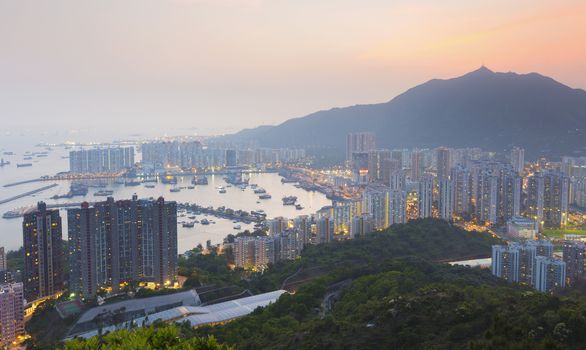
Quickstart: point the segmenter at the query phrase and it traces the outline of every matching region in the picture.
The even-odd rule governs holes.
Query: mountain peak
[[[470,76],[487,75],[491,75],[495,73],[484,65],[481,66],[481,67],[465,75]]]

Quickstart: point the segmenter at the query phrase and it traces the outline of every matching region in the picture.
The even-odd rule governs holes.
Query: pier
[[[9,199],[0,200],[0,205],[31,195],[41,192],[45,190],[53,188],[59,185],[57,184],[53,184],[46,186],[30,191],[21,194],[13,197],[7,198]]]

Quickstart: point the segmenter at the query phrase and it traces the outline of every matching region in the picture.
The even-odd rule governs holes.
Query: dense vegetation
[[[268,308],[256,310],[250,315],[222,326],[191,328],[184,325],[176,329],[187,342],[212,335],[221,343],[240,349],[323,349],[327,348],[464,349],[540,348],[544,349],[581,348],[586,336],[581,330],[586,326],[586,299],[580,295],[548,296],[523,287],[509,285],[484,270],[450,266],[438,262],[489,256],[491,245],[500,241],[486,233],[468,232],[442,221],[427,219],[394,226],[387,231],[356,240],[307,247],[298,261],[278,262],[263,274],[249,274],[244,271],[228,269],[226,256],[213,253],[208,255],[195,254],[181,260],[180,271],[195,286],[218,285],[245,288],[258,292],[284,288],[296,292],[285,295]],[[86,342],[76,341],[72,348],[112,348],[120,340],[104,342],[109,335]],[[124,331],[113,337],[132,338],[139,341],[140,336]]]
[[[92,338],[87,340],[77,339],[67,342],[65,346],[66,350],[112,349],[117,349],[156,350],[160,349],[179,350],[230,350],[231,348],[225,345],[219,345],[213,337],[206,338],[190,337],[186,339],[185,331],[190,332],[189,327],[180,327],[172,325],[163,325],[160,324],[149,327],[130,330],[120,330],[105,335]]]

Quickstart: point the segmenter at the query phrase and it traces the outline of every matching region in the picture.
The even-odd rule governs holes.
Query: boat
[[[94,193],[94,196],[109,196],[113,195],[113,191],[111,190],[101,190],[99,191]]]
[[[10,151],[7,151],[3,152],[3,155],[6,156],[11,156],[15,155],[15,153]]]
[[[298,181],[293,179],[289,179],[283,178],[281,179],[281,183],[297,183]]]
[[[23,157],[23,160],[32,160],[33,158],[29,156],[27,157]]]
[[[254,188],[254,193],[257,194],[262,194],[266,193],[266,190],[263,188],[256,188],[255,190]]]
[[[206,219],[205,218],[203,219],[199,222],[203,225],[208,225],[211,223]]]
[[[4,161],[4,159],[0,159],[0,167],[2,167],[6,165],[8,165],[11,163],[8,161]]]
[[[177,184],[177,177],[171,174],[165,174],[165,175],[161,177],[161,182],[164,184]]]
[[[192,182],[193,185],[208,185],[208,180],[206,176],[200,176],[198,177],[193,177]]]
[[[128,181],[130,182],[125,182],[125,186],[130,187],[132,187],[141,185],[141,182],[139,181]]]
[[[296,210],[301,210],[305,208],[299,204],[296,204],[295,206]]]
[[[193,228],[195,224],[193,223],[195,222],[186,222],[182,224],[182,227],[187,228]]]
[[[269,194],[264,193],[266,194],[261,194],[259,197],[259,199],[269,199],[273,197]]]
[[[223,188],[219,190],[220,195],[221,194],[225,194],[227,192],[225,188],[224,190]]]
[[[195,189],[195,186],[187,186],[187,189]]]
[[[5,219],[10,219],[19,218],[23,216],[20,212],[16,210],[11,210],[13,211],[9,211],[5,213],[4,213],[2,217]]]
[[[173,187],[175,188],[171,188],[170,191],[170,192],[175,193],[177,193],[181,191],[182,190],[178,187]]]
[[[296,201],[297,201],[297,197],[295,196],[287,196],[282,198],[283,205],[295,205]]]
[[[240,230],[241,229],[241,225],[235,225],[233,228],[236,230]]]
[[[31,163],[18,163],[17,166],[17,167],[21,168],[19,167],[32,167],[33,164]]]
[[[157,187],[155,185],[151,184],[147,184],[146,183],[145,188],[147,188],[151,189]]]

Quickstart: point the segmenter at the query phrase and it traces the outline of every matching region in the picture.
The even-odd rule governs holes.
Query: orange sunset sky
[[[221,133],[262,124],[273,124],[319,110],[355,104],[384,102],[415,85],[434,78],[447,78],[464,74],[484,64],[494,71],[539,72],[575,88],[586,88],[586,1],[507,0],[476,1],[462,0],[435,1],[265,0],[115,0],[84,1],[73,0],[0,0],[0,113],[3,129],[38,126],[53,122],[58,125],[101,128],[107,122],[130,128],[141,122],[141,129],[166,130],[172,125],[191,126],[196,134]]]

